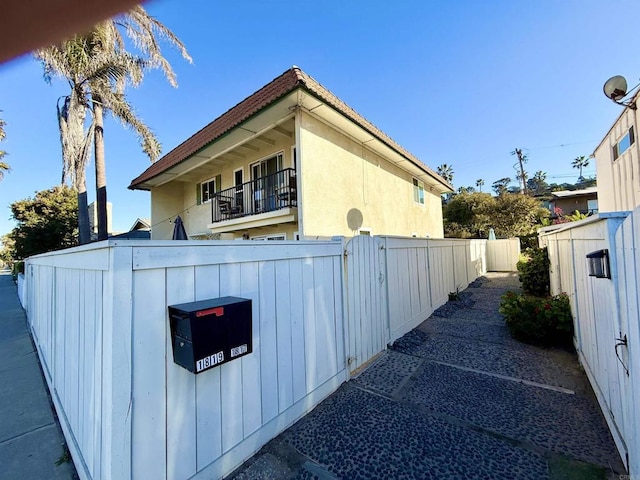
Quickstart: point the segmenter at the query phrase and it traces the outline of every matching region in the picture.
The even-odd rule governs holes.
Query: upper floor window
[[[215,187],[215,179],[210,179],[200,184],[200,188],[201,196],[200,194],[201,202],[204,203],[210,201],[213,197],[216,190]]]
[[[424,183],[416,178],[413,178],[413,199],[415,203],[425,204],[424,187]]]
[[[632,125],[628,131],[617,143],[617,144],[613,146],[613,159],[615,160],[625,152],[630,146],[634,144],[635,140],[634,129]]]

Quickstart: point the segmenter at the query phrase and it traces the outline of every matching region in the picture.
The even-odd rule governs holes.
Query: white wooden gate
[[[486,246],[487,271],[498,272],[506,272],[517,271],[516,265],[519,260],[520,252],[520,242],[518,238],[512,238],[508,239],[488,240]]]
[[[384,243],[380,238],[361,235],[349,240],[345,247],[346,261],[345,276],[347,293],[346,297],[348,317],[348,341],[347,346],[349,367],[350,371],[354,371],[385,349],[389,333],[386,280],[385,275],[385,257],[380,253]]]

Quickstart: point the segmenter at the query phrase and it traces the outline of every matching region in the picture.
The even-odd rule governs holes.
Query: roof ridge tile
[[[141,188],[140,185],[185,160],[243,122],[297,88],[302,88],[324,101],[332,108],[363,128],[390,148],[399,153],[413,163],[418,165],[435,178],[441,180],[442,184],[451,187],[442,177],[348,105],[323,85],[297,66],[293,66],[271,81],[232,107],[192,135],[150,166],[129,185],[130,189]]]

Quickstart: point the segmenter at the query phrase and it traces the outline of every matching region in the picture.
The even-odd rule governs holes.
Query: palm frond
[[[158,39],[162,39],[178,49],[182,57],[190,63],[192,63],[192,59],[183,43],[173,32],[160,22],[154,18],[150,16],[142,6],[136,6],[114,22],[123,28],[128,38],[130,38],[134,45],[149,62],[152,68],[158,68],[162,70],[170,84],[175,87],[177,86],[176,76],[170,64],[163,55]]]
[[[4,140],[6,136],[4,129],[5,125],[6,127],[6,123],[4,120],[0,119],[0,141]],[[0,162],[0,181],[3,177],[4,171],[8,171],[10,169],[8,164],[4,163],[5,162]],[[0,159],[1,161],[4,156],[6,156],[6,152],[2,150],[0,150]]]
[[[5,173],[10,171],[11,169],[9,165],[7,163],[3,162],[0,161],[0,182],[4,177]],[[0,152],[0,153],[4,153],[2,152]]]
[[[157,138],[150,128],[137,116],[132,106],[128,102],[124,94],[111,91],[106,91],[101,97],[102,102],[104,107],[110,111],[114,117],[120,121],[124,126],[133,130],[137,137],[143,150],[152,162],[158,158],[161,152],[161,146]]]

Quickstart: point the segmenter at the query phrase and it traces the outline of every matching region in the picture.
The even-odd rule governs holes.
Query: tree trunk
[[[84,170],[76,172],[76,183],[78,202],[78,219],[79,241],[80,245],[86,244],[90,242],[90,231],[88,211],[88,207],[86,185],[86,179]]]
[[[98,240],[104,240],[108,238],[107,196],[106,181],[106,174],[104,150],[103,121],[104,112],[101,103],[101,98],[94,95],[93,109],[95,125],[94,138],[94,147],[96,186],[97,221],[98,229]]]

